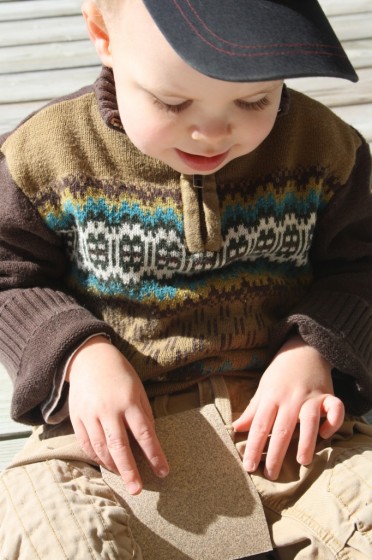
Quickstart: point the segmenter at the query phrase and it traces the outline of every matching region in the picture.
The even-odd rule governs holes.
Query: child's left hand
[[[232,425],[237,432],[249,431],[243,462],[244,468],[249,472],[255,471],[258,466],[269,435],[270,439],[267,451],[264,474],[268,478],[274,480],[278,477],[294,431],[298,422],[301,424],[297,454],[297,461],[304,466],[311,463],[315,449],[318,434],[325,439],[331,437],[343,423],[345,411],[342,401],[334,396],[330,364],[321,356],[317,350],[307,345],[297,334],[286,342],[262,376],[257,391],[244,412]],[[321,416],[326,418],[320,427]]]

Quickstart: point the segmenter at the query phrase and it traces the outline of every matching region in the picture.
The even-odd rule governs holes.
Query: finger
[[[77,439],[78,444],[88,457],[96,463],[100,465],[100,459],[94,451],[91,445],[89,437],[83,423],[80,421],[75,421],[73,424],[74,431]]]
[[[114,422],[110,419],[106,422],[102,419],[102,427],[105,435],[107,447],[113,461],[125,485],[128,492],[133,495],[140,493],[142,489],[142,483],[133,455],[126,430],[124,425],[124,421],[119,420]]]
[[[266,477],[272,480],[276,480],[278,477],[294,431],[298,420],[298,411],[280,409],[277,415],[271,434],[266,457],[264,473]]]
[[[277,406],[273,404],[271,405],[266,405],[258,409],[254,417],[249,431],[243,459],[243,467],[249,472],[254,472],[258,466],[269,434],[271,430],[277,413]]]
[[[155,422],[153,414],[153,411],[147,396],[144,392],[140,395],[140,404],[145,413],[148,417],[152,424],[154,425]]]
[[[296,461],[302,465],[307,465],[311,463],[315,450],[319,429],[321,409],[320,404],[318,399],[310,399],[304,403],[301,409],[299,417],[300,419],[300,433]]]
[[[252,400],[245,410],[232,424],[234,431],[238,432],[247,431],[249,430],[253,420],[256,411],[256,407],[254,401]]]
[[[132,407],[130,410],[126,411],[126,422],[133,436],[141,448],[151,467],[156,475],[162,478],[166,476],[169,472],[169,467],[168,463],[157,436],[152,418],[150,418],[140,409],[136,407]]]
[[[344,405],[342,401],[333,395],[327,395],[323,401],[322,408],[325,414],[326,414],[326,418],[321,427],[319,433],[322,438],[327,439],[333,435],[341,426],[344,421],[345,415],[345,409]]]
[[[99,423],[94,424],[94,428],[92,428],[88,431],[82,422],[78,420],[73,427],[79,444],[82,449],[91,460],[98,464],[106,467],[110,470],[117,472],[115,465],[112,460],[110,455],[107,450],[104,434]],[[93,435],[89,436],[89,431]],[[106,448],[106,453],[104,452],[104,448]]]

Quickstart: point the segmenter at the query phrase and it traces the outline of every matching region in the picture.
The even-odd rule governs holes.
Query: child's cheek
[[[147,125],[142,127],[137,126],[125,128],[127,135],[133,144],[143,153],[148,156],[157,157],[157,153],[161,151],[162,147],[165,146],[165,135],[163,134],[161,129]]]
[[[137,128],[133,133],[134,139],[131,138],[132,142],[145,154],[151,156],[156,157],[165,150],[171,147],[174,147],[175,138],[171,127],[167,126],[162,126],[155,123],[148,123],[141,128]]]

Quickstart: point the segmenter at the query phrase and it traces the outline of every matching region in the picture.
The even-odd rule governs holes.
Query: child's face
[[[276,119],[282,93],[282,81],[247,83],[225,82],[208,77],[191,68],[176,54],[163,37],[140,0],[125,0],[119,13],[109,21],[107,51],[104,63],[112,65],[115,78],[119,111],[125,131],[136,147],[145,154],[165,162],[178,172],[189,174],[209,174],[216,171],[233,159],[251,152],[260,145],[270,132]]]

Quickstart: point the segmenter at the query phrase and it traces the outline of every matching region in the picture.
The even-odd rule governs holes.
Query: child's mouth
[[[176,151],[180,158],[190,167],[198,171],[210,171],[214,169],[220,165],[226,158],[229,152],[229,150],[223,153],[218,154],[210,157],[206,156],[192,154],[183,151],[176,148]]]

